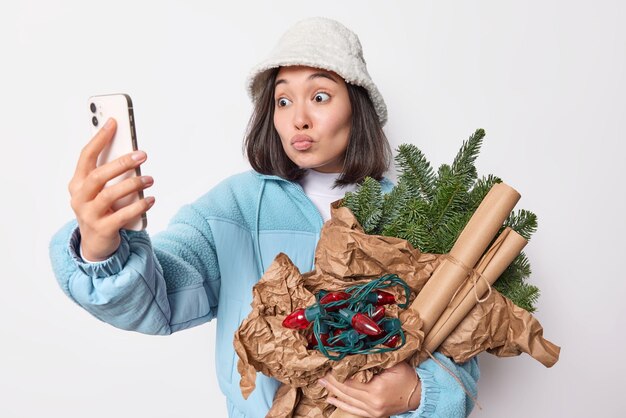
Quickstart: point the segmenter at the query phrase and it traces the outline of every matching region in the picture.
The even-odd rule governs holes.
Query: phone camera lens
[[[99,122],[98,121],[97,117],[95,116],[93,116],[92,119],[92,125],[93,123],[94,127],[97,127]]]
[[[90,109],[92,113],[96,113],[97,108],[95,104],[96,103],[91,103],[90,105]]]

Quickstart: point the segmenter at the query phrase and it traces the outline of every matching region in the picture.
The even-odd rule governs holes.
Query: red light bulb
[[[305,309],[301,308],[294,311],[285,318],[282,323],[284,327],[292,329],[306,329],[311,322],[317,317],[324,314],[324,310],[317,304],[315,304],[310,306]]]
[[[353,328],[359,333],[374,336],[379,335],[382,331],[380,327],[369,317],[361,313],[355,313],[347,309],[341,309],[339,313],[349,322],[351,323]]]
[[[388,346],[386,347],[394,348],[397,346],[400,341],[400,336],[397,334],[395,334],[386,341],[383,345]]]
[[[310,323],[305,316],[305,309],[301,308],[288,315],[283,321],[283,326],[287,328],[294,329],[306,329]]]
[[[398,345],[401,340],[401,336],[397,333],[401,328],[401,324],[399,318],[384,318],[380,323],[380,325],[383,330],[381,338],[389,334],[396,333],[387,340],[382,344],[388,347],[394,348]]]
[[[380,320],[384,318],[385,314],[385,307],[383,306],[378,306],[374,311],[370,317],[376,322],[378,323]]]
[[[352,296],[349,293],[337,291],[335,292],[330,292],[325,295],[321,298],[319,302],[321,305],[325,305],[329,303],[348,299]],[[327,311],[334,311],[338,310],[347,306],[347,303],[343,304],[339,304],[331,307],[324,306]]]
[[[381,290],[377,290],[367,295],[367,301],[376,305],[377,306],[392,304],[396,303],[394,295],[390,293]]]
[[[351,322],[353,327],[357,332],[368,335],[375,336],[379,335],[382,331],[378,326],[372,319],[365,315],[360,313],[356,313],[353,317]]]
[[[308,348],[313,348],[318,347],[319,343],[314,333],[310,333],[307,338],[308,344]],[[329,335],[326,333],[321,333],[320,335],[320,339],[322,343],[322,345],[327,346],[328,346],[328,341]]]

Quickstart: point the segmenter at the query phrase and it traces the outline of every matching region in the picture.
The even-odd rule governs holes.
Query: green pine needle
[[[409,193],[406,181],[400,179],[394,188],[388,193],[383,196],[383,203],[382,210],[381,225],[389,225],[395,222],[400,217],[403,210],[408,204],[411,199],[411,194]],[[383,228],[379,228],[379,234]]]
[[[503,181],[499,178],[491,174],[487,176],[479,178],[469,193],[468,210],[473,213],[477,208],[492,187],[496,184]]]
[[[404,182],[412,196],[430,200],[433,195],[433,191],[435,176],[432,167],[423,154],[415,145],[409,144],[403,144],[398,147],[398,152],[395,158],[396,164],[400,173],[399,180]]]
[[[461,178],[466,188],[470,188],[476,179],[477,173],[474,163],[479,153],[485,133],[484,129],[477,129],[474,134],[469,137],[463,144],[454,160],[451,168],[453,173]]]
[[[367,177],[364,181],[361,186],[358,193],[347,192],[344,198],[344,203],[355,215],[366,233],[370,234],[376,232],[382,216],[383,197],[380,183],[372,178]]]
[[[505,226],[509,226],[527,240],[530,240],[531,236],[537,229],[537,216],[533,213],[527,210],[522,209],[516,212],[512,212],[507,219],[504,224]]]
[[[497,281],[494,286],[497,290],[506,296],[516,305],[532,313],[536,311],[536,307],[535,306],[538,300],[540,293],[539,289],[535,286],[524,283],[517,283],[505,289],[502,289]]]
[[[467,205],[468,194],[466,189],[463,184],[463,179],[455,175],[450,166],[443,164],[438,171],[438,178],[436,182],[436,187],[435,194],[429,209],[429,215],[432,222],[431,232],[436,235],[440,235],[442,229],[445,229],[449,222],[453,219],[460,213],[464,212]],[[438,245],[437,248],[442,248]]]

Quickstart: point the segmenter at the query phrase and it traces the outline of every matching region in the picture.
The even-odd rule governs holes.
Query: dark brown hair
[[[348,146],[344,158],[343,170],[336,182],[336,186],[362,182],[367,176],[380,180],[389,166],[391,158],[391,149],[372,102],[365,88],[346,83],[352,110],[352,125],[350,130]],[[276,175],[292,181],[300,180],[305,172],[293,163],[286,154],[274,125],[274,103],[275,83],[279,68],[270,71],[263,89],[256,99],[252,115],[249,121],[244,143],[245,153],[253,169],[262,174]]]

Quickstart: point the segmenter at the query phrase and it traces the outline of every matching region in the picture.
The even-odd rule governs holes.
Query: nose
[[[307,109],[305,105],[294,106],[294,125],[297,130],[311,129],[311,123],[310,116]]]

